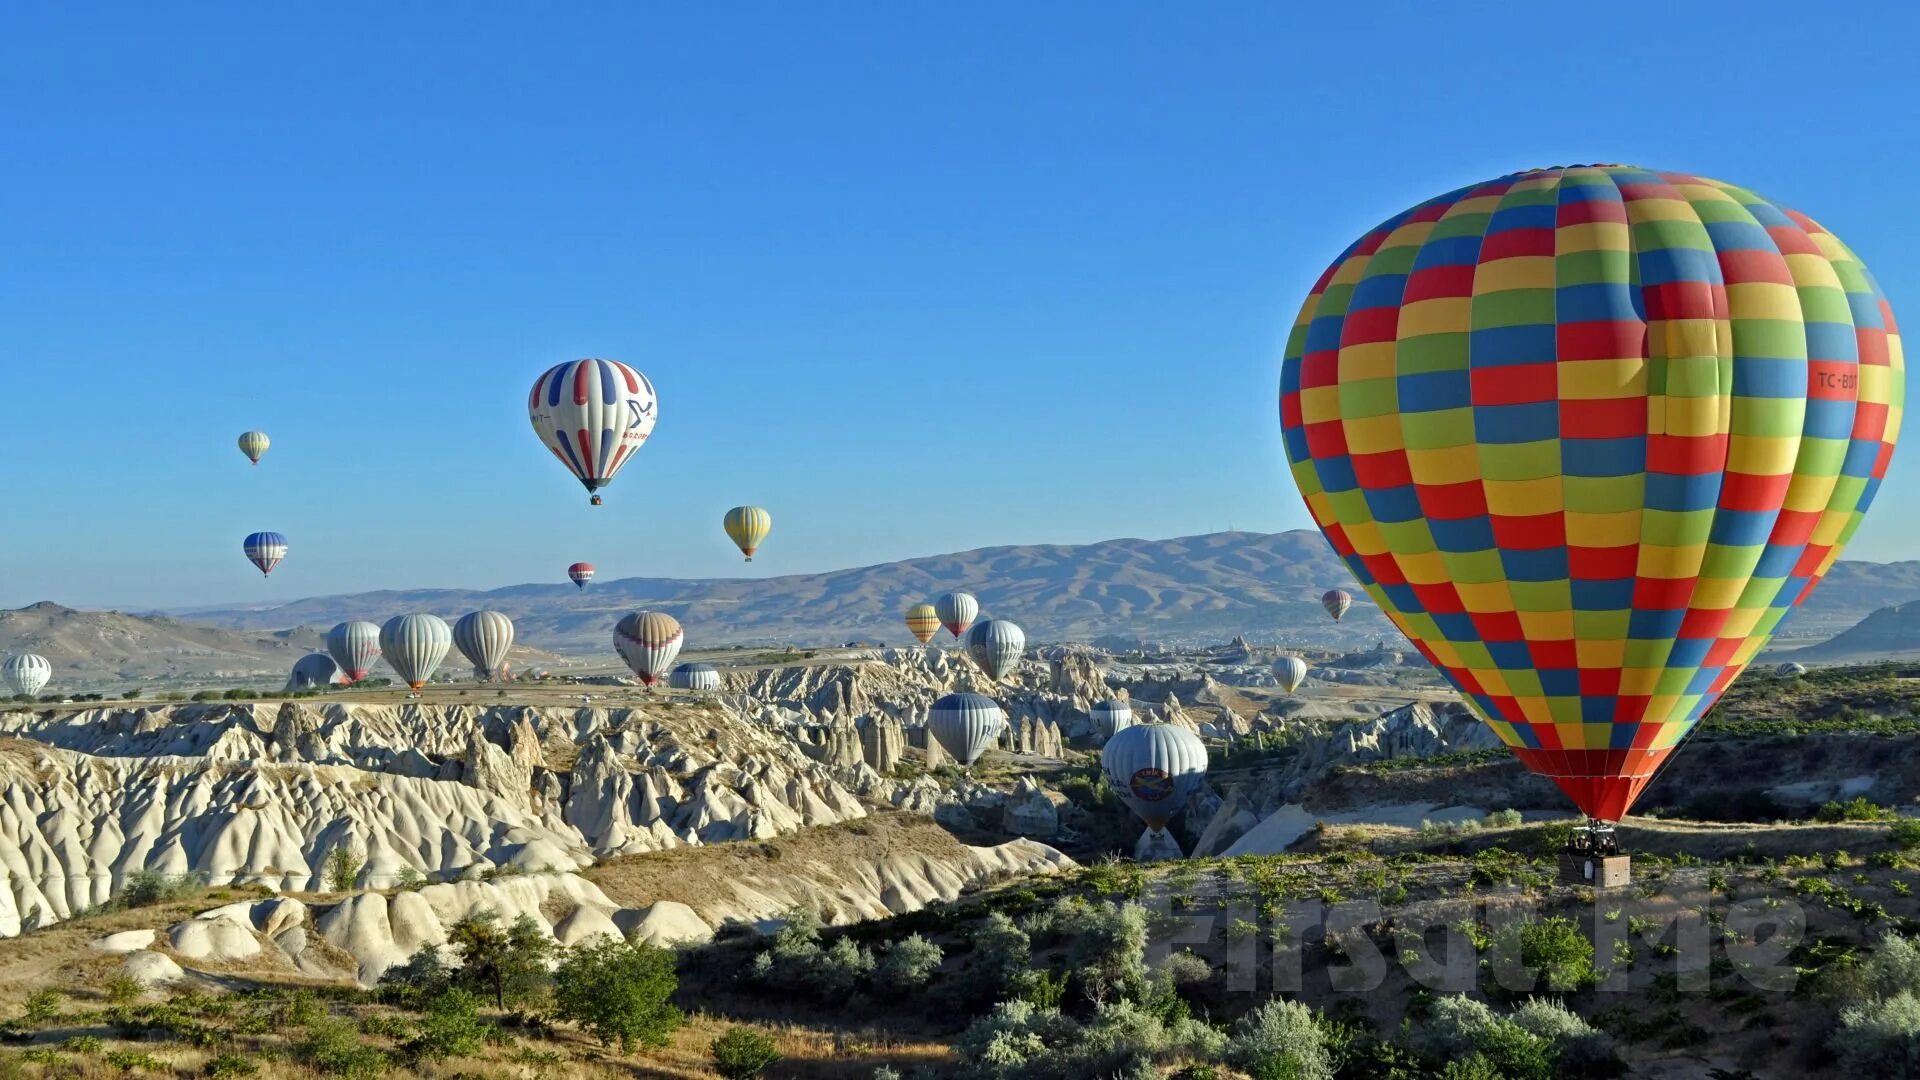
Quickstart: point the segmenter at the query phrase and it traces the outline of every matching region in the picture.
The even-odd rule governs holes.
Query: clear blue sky
[[[706,5],[334,4],[298,17],[253,5],[25,4],[0,13],[0,385],[7,466],[0,475],[0,601],[142,608],[412,586],[557,581],[574,558],[614,576],[740,573],[718,519],[736,501],[768,505],[776,530],[754,574],[816,570],[991,544],[1300,527],[1308,520],[1282,470],[1274,399],[1282,332],[1325,262],[1376,220],[1449,187],[1533,165],[1610,159],[1738,181],[1817,217],[1860,251],[1906,318],[1920,324],[1920,236],[1915,236],[1914,15],[1903,5],[1748,4],[1666,4],[1658,16],[1552,4],[822,4]],[[537,372],[583,354],[625,359],[653,377],[663,397],[658,431],[596,511],[530,432],[523,401]],[[1900,458],[1851,554],[1875,559],[1913,555],[1915,468]],[[292,555],[264,583],[241,558],[241,536],[263,527],[288,534]],[[250,470],[232,440],[251,426],[276,440],[263,466]]]

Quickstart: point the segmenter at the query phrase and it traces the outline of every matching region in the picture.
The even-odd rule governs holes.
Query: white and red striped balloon
[[[658,402],[654,387],[642,373],[620,362],[600,359],[583,359],[556,365],[537,378],[529,397],[529,413],[533,428],[544,444],[591,493],[605,486],[649,437],[657,418]]]

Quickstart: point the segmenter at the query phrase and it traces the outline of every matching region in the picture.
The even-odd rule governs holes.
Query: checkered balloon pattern
[[[1833,565],[1880,486],[1898,434],[1904,395],[1903,355],[1892,311],[1866,267],[1838,238],[1807,217],[1718,180],[1607,164],[1526,171],[1454,191],[1391,218],[1350,246],[1318,279],[1290,333],[1282,373],[1280,411],[1289,467],[1316,522],[1368,594],[1531,770],[1552,777],[1590,817],[1616,821],[1699,719]]]

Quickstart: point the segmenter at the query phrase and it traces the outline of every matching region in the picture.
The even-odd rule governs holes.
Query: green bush
[[[1229,1060],[1247,1071],[1257,1080],[1332,1080],[1333,1074],[1331,1059],[1324,1044],[1322,1031],[1312,1010],[1297,1002],[1274,998],[1243,1017],[1235,1026],[1227,1051]]]
[[[136,908],[150,906],[180,898],[194,891],[198,884],[197,880],[187,875],[166,875],[155,871],[143,870],[128,874],[116,899],[117,906],[123,908]]]
[[[1900,848],[1909,850],[1920,847],[1920,819],[1910,818],[1900,818],[1893,821],[1888,832],[1888,839]]]
[[[568,951],[554,974],[556,1014],[576,1024],[605,1045],[617,1042],[625,1053],[638,1044],[663,1045],[684,1020],[670,1000],[678,985],[673,954],[651,946],[601,936]]]
[[[878,988],[897,993],[919,989],[929,982],[943,961],[943,952],[939,946],[916,933],[887,945],[881,953],[873,970],[873,981]]]
[[[497,1008],[504,1009],[509,1001],[526,1001],[540,996],[549,982],[548,962],[554,951],[554,943],[531,916],[522,915],[506,928],[500,927],[497,912],[484,908],[459,920],[448,932],[448,946],[454,950],[460,964],[454,978],[457,983],[492,997]]]
[[[224,1053],[209,1060],[202,1069],[202,1075],[211,1080],[233,1080],[254,1075],[259,1072],[259,1065],[251,1059],[239,1053]]]
[[[372,1080],[385,1074],[390,1063],[387,1055],[379,1049],[362,1044],[354,1026],[343,1020],[328,1019],[314,1023],[299,1047],[300,1056],[317,1072],[350,1080]]]
[[[335,891],[351,891],[355,887],[363,862],[348,846],[342,844],[335,847],[329,852],[325,864],[325,874],[328,887]]]
[[[491,1026],[478,1018],[478,999],[465,989],[453,988],[445,991],[430,1002],[414,1036],[403,1045],[403,1053],[410,1064],[425,1061],[440,1061],[450,1057],[474,1054],[485,1044]]]
[[[29,1025],[35,1027],[43,1026],[58,1018],[63,997],[58,991],[48,988],[43,988],[28,995],[23,1006],[23,1020]]]
[[[1829,801],[1817,810],[1815,816],[1817,821],[1829,823],[1846,822],[1867,822],[1887,820],[1895,817],[1897,812],[1870,802],[1863,796],[1857,796],[1845,803]]]
[[[1556,917],[1514,923],[1503,926],[1493,936],[1492,947],[1496,956],[1510,963],[1516,961],[1536,978],[1536,985],[1547,992],[1562,993],[1584,990],[1598,984],[1599,976],[1594,966],[1594,946],[1574,920]]]
[[[741,1027],[734,1027],[711,1043],[710,1052],[716,1071],[727,1080],[752,1080],[781,1057],[770,1036]]]
[[[1883,1078],[1887,1080],[1912,1080],[1920,1075],[1920,1002],[1911,991],[1904,990],[1890,997],[1846,1007],[1840,1012],[1839,1027],[1828,1044],[1838,1059],[1837,1075]]]
[[[379,978],[375,992],[383,1002],[402,1008],[418,1009],[447,991],[453,984],[453,972],[443,958],[438,946],[428,943],[419,949],[404,963],[388,968]]]

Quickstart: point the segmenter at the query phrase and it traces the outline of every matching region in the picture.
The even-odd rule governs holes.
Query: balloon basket
[[[1588,820],[1575,827],[1559,859],[1559,880],[1563,884],[1604,889],[1624,887],[1631,883],[1631,856],[1620,849],[1616,832],[1612,824]]]

